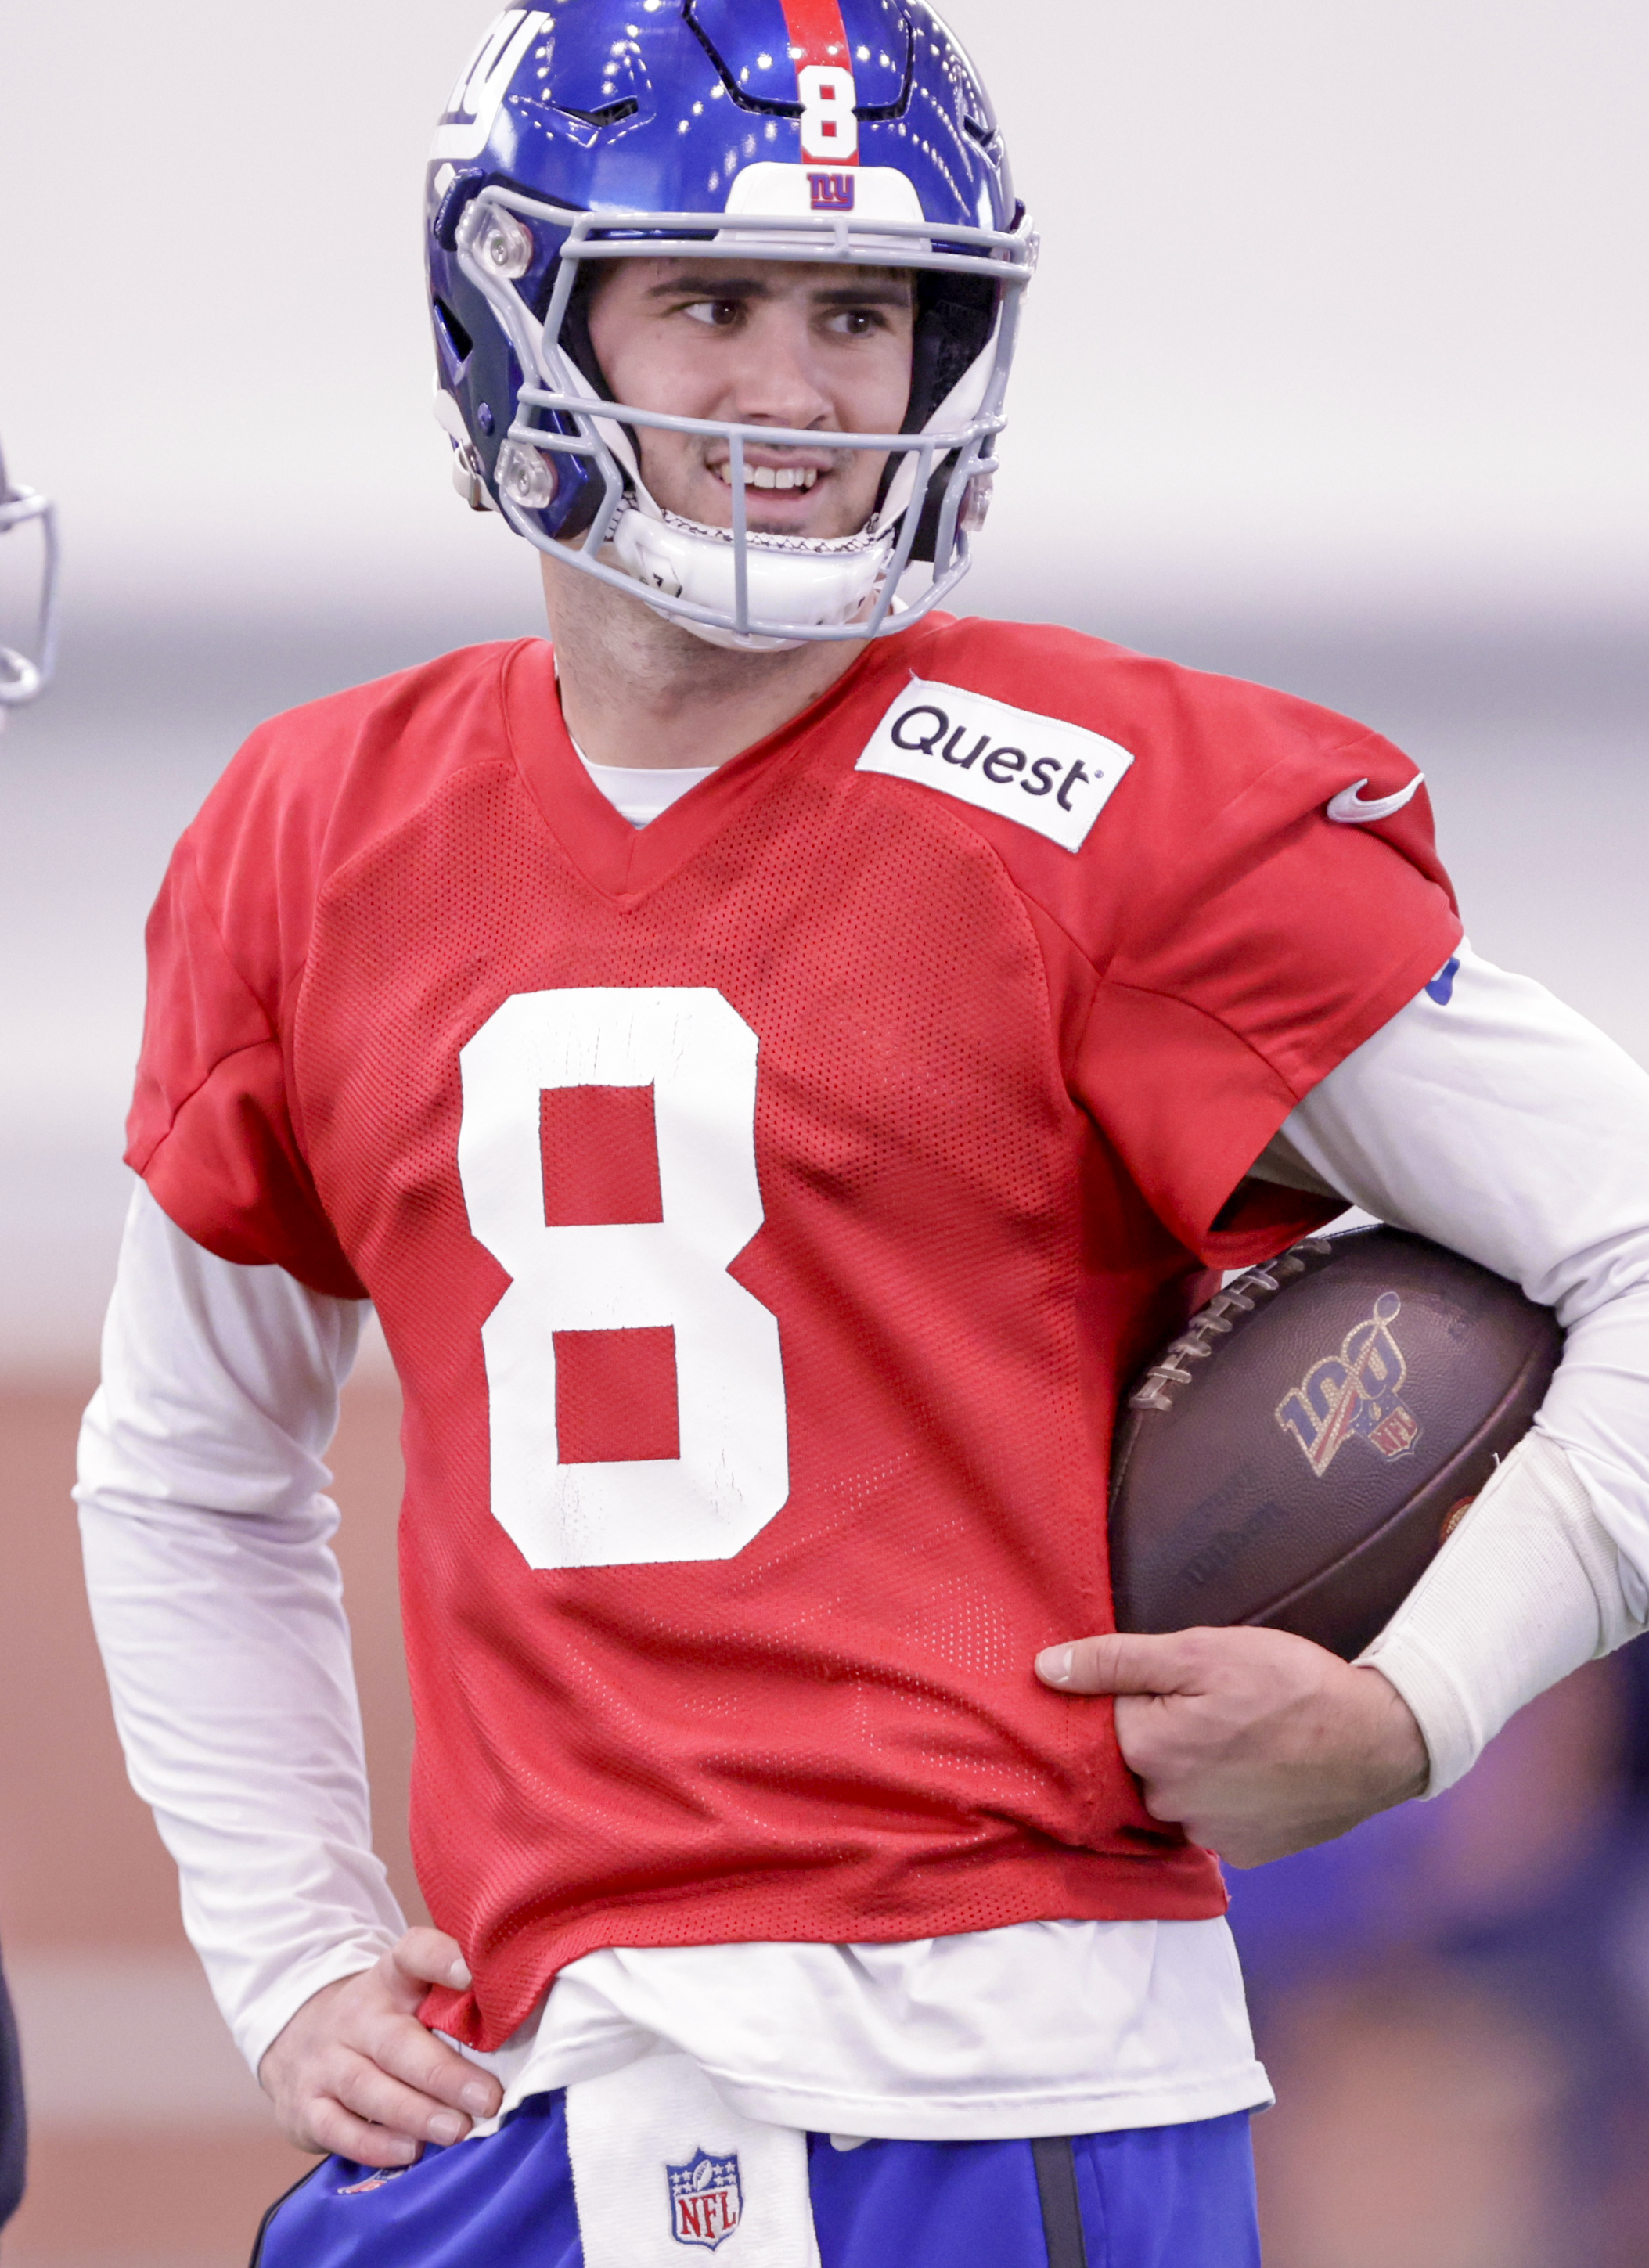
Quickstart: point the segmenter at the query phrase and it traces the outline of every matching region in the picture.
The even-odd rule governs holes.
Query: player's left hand
[[[336,2154],[360,2165],[399,2169],[417,2161],[427,2141],[450,2146],[468,2136],[476,2117],[496,2116],[504,2095],[497,2079],[443,2043],[416,2014],[431,1984],[465,1988],[472,1980],[457,1940],[433,1927],[414,1926],[372,1967],[325,1984],[300,2006],[262,2056],[257,2073],[287,2139],[304,2151]]]
[[[1424,1740],[1409,1706],[1376,1668],[1353,1667],[1307,1640],[1283,1631],[1243,1627],[1196,1629],[1167,1635],[1115,1634],[1048,1647],[1035,1660],[1042,1682],[1072,1696],[1114,1695],[1116,1735],[1125,1763],[1142,1782],[1146,1808],[1154,1818],[1181,1824],[1189,1837],[1238,1867],[1255,1867],[1338,1836],[1373,1814],[1423,1792],[1430,1768]]]

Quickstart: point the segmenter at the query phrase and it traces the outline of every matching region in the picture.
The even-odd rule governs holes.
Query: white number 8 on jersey
[[[726,1559],[740,1552],[782,1508],[789,1491],[784,1386],[777,1318],[725,1271],[763,1222],[754,1145],[757,1035],[711,988],[555,990],[512,996],[460,1051],[464,1104],[457,1160],[472,1232],[513,1279],[481,1330],[489,1385],[492,1512],[532,1566],[542,1569]],[[555,1333],[674,1327],[680,1454],[678,1458],[563,1465],[557,1446]],[[540,1102],[544,1090],[582,1086],[653,1087],[662,1220],[624,1225],[546,1226]]]

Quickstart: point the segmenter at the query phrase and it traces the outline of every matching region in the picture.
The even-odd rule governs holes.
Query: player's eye
[[[681,311],[694,320],[712,328],[731,328],[737,323],[742,313],[742,303],[735,298],[700,300],[688,305]]]
[[[837,335],[857,338],[869,337],[887,328],[886,318],[880,310],[870,308],[852,308],[836,311],[828,319],[828,328]]]

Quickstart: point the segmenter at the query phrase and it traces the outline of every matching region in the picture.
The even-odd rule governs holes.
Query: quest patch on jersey
[[[1089,730],[943,683],[912,680],[889,706],[857,763],[856,770],[887,774],[925,785],[1032,828],[1071,851],[1077,851],[1134,758],[1124,747]]]

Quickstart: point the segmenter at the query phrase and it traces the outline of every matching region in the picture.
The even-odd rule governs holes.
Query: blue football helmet
[[[55,662],[57,630],[57,548],[55,510],[49,500],[34,490],[12,485],[6,472],[4,453],[0,451],[0,537],[32,521],[40,523],[43,545],[40,590],[33,658],[0,644],[0,722],[6,708],[23,705],[37,697],[49,682]]]
[[[1012,189],[1003,143],[983,87],[955,39],[924,0],[555,0],[546,8],[512,6],[491,26],[462,74],[435,136],[427,178],[427,260],[438,360],[436,412],[453,439],[460,491],[545,551],[633,594],[716,644],[761,649],[878,635],[902,628],[956,585],[988,502],[1020,295],[1034,265],[1035,240]],[[902,268],[916,271],[912,393],[898,434],[829,434],[830,447],[887,456],[877,510],[858,534],[829,540],[762,534],[745,525],[746,446],[816,446],[819,433],[648,413],[613,399],[589,342],[590,288],[614,259],[704,254]],[[649,425],[728,443],[733,526],[711,528],[660,509],[641,479],[636,430]],[[926,589],[897,596],[912,561],[931,564]]]

